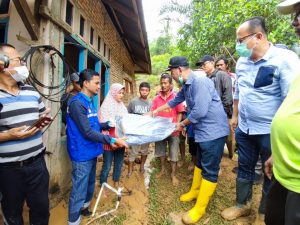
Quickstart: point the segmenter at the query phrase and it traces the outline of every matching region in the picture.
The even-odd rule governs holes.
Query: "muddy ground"
[[[182,224],[180,215],[193,206],[194,202],[188,203],[180,203],[179,196],[183,193],[188,190],[191,183],[192,172],[188,171],[188,162],[181,167],[178,172],[178,176],[180,183],[176,188],[172,184],[168,174],[156,180],[154,175],[159,171],[159,163],[155,160],[151,160],[151,165],[145,170],[152,173],[149,190],[145,188],[145,176],[139,172],[139,165],[135,165],[135,170],[130,178],[126,177],[128,167],[124,164],[122,173],[121,186],[124,187],[124,193],[121,199],[119,209],[112,215],[103,217],[99,219],[91,218],[84,218],[81,224],[102,225],[108,224],[119,225],[172,225],[170,224],[178,225]],[[254,186],[253,209],[251,215],[232,222],[225,221],[220,217],[220,212],[225,208],[233,205],[235,201],[235,179],[236,175],[231,170],[238,164],[224,155],[221,165],[221,170],[217,189],[211,200],[205,215],[197,224],[215,225],[226,224],[248,225],[253,224],[255,219],[261,190],[261,185]],[[50,225],[62,225],[67,224],[67,206],[68,196],[66,196],[56,207],[51,210]],[[116,195],[111,192],[106,192],[106,198],[101,198],[97,211],[98,215],[102,212],[106,211],[115,207],[116,199]],[[96,198],[99,192],[99,185],[97,184],[94,198],[92,204],[94,206]],[[25,216],[25,224],[28,224],[28,220]],[[150,153],[153,155],[153,146]],[[108,183],[112,184],[111,177]],[[127,193],[131,190],[131,194]],[[168,171],[171,171],[169,166]],[[27,214],[28,210],[24,212]],[[148,158],[152,159],[153,156]]]

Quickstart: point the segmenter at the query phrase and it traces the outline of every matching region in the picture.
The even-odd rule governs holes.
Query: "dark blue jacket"
[[[101,126],[98,120],[97,112],[93,105],[91,98],[80,92],[74,97],[70,100],[68,104],[67,117],[67,147],[69,155],[72,161],[86,161],[95,158],[99,155],[103,153],[102,143],[108,144],[112,141],[110,136],[101,134]],[[107,123],[103,123],[104,127],[102,128],[109,129]]]

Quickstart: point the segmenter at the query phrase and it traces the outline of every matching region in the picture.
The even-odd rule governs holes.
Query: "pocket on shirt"
[[[273,66],[261,66],[258,71],[254,84],[254,88],[258,88],[267,86],[272,84],[273,83],[273,79],[275,72],[276,68]]]

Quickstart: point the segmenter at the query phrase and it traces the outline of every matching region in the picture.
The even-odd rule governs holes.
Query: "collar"
[[[274,46],[270,41],[269,44],[270,47],[269,48],[262,58],[255,62],[250,58],[248,58],[248,60],[255,64],[261,61],[267,61],[272,57],[274,50],[275,47]]]
[[[211,79],[211,78],[216,77],[216,75],[219,70],[217,69],[216,69],[210,74],[212,75],[207,75],[207,77]]]
[[[162,91],[159,92],[159,96],[163,99],[167,99],[171,96],[175,94],[173,91],[174,90],[171,90],[170,95],[166,97],[162,95]]]
[[[90,103],[91,101],[92,103],[92,98],[91,98],[85,94],[81,92],[78,93],[86,100]]]
[[[192,72],[189,74],[189,76],[186,82],[185,81],[185,85],[189,85],[192,84],[193,81],[196,75]]]
[[[19,89],[18,94],[20,90],[24,89],[25,84],[22,82],[18,82],[17,84]],[[7,89],[0,88],[0,91],[3,92],[7,93],[11,95],[14,95],[6,90]]]
[[[270,47],[269,48],[265,54],[262,58],[262,59],[266,61],[270,59],[271,58],[274,51],[274,47],[275,48],[273,44],[270,42],[269,43]]]

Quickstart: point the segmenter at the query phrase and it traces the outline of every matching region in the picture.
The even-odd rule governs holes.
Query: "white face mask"
[[[12,69],[10,69],[16,71],[16,73],[12,74],[9,70],[9,69],[6,70],[9,72],[13,79],[17,81],[18,82],[22,82],[28,78],[29,74],[29,72],[26,66],[18,66],[20,67],[15,67]]]

